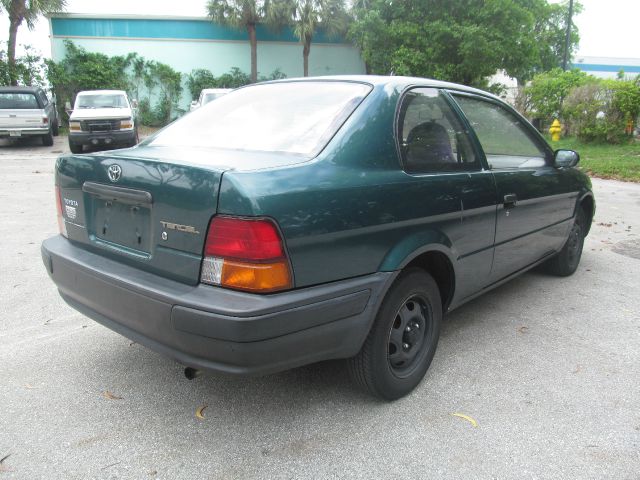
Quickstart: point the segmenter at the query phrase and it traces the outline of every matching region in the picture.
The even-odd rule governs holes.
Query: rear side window
[[[518,117],[506,109],[494,103],[479,99],[458,95],[453,95],[472,126],[485,153],[489,165],[493,168],[519,168],[540,167],[546,164],[544,151],[531,137],[526,128]]]
[[[398,124],[402,158],[405,170],[410,173],[427,173],[432,172],[478,170],[480,166],[468,137],[455,113],[447,101],[437,89],[427,88],[416,88],[404,95],[401,106]]]
[[[322,149],[372,88],[367,85],[357,83],[322,81],[307,81],[256,85],[236,90],[211,102],[180,119],[156,135],[148,144],[155,146],[190,147],[289,153],[307,157],[315,155]]]
[[[32,93],[12,93],[0,93],[0,109],[40,109],[36,96]]]

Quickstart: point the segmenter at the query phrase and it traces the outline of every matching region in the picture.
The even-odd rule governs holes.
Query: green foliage
[[[530,78],[536,71],[560,64],[563,38],[560,34],[564,24],[561,15],[561,7],[551,5],[545,0],[525,0],[518,2],[503,0],[469,0],[453,2],[446,0],[406,0],[402,2],[391,2],[387,0],[359,0],[354,3],[352,12],[354,20],[349,33],[350,37],[360,48],[369,73],[408,75],[436,78],[471,85],[483,85],[485,77],[492,75],[499,69],[504,69],[511,76],[523,81]],[[577,30],[572,37],[572,48],[578,43]]]
[[[14,18],[19,20],[18,25],[25,21],[29,29],[33,29],[37,20],[41,15],[45,15],[56,12],[61,12],[66,8],[67,0],[0,0],[0,11],[5,10],[9,15],[10,19]]]
[[[573,89],[565,100],[563,108],[563,116],[579,139],[586,142],[613,143],[622,143],[629,140],[630,135],[624,132],[628,122],[635,122],[640,112],[640,86],[633,81],[615,80],[600,80]]]
[[[343,35],[347,32],[349,21],[344,0],[281,0],[273,3],[277,5],[281,5],[284,12],[283,18],[293,27],[293,32],[303,45],[303,66],[304,76],[308,76],[308,59],[314,34],[320,28],[331,36]]]
[[[217,79],[212,72],[206,69],[195,69],[187,77],[187,86],[191,94],[191,100],[197,100],[201,91],[206,88],[215,88]]]
[[[213,88],[237,88],[251,83],[251,79],[250,76],[243,72],[237,67],[233,67],[230,72],[223,74],[216,79],[216,83]]]
[[[555,118],[560,116],[563,100],[573,88],[584,85],[596,79],[577,69],[565,71],[557,68],[550,71],[536,75],[524,90],[522,102],[520,107],[524,114],[531,117],[543,119],[543,123],[548,124]]]
[[[64,107],[67,102],[73,105],[77,93],[82,90],[111,89],[126,90],[129,85],[127,79],[126,70],[132,59],[132,55],[125,57],[121,56],[109,57],[101,53],[88,52],[84,49],[77,46],[69,40],[65,40],[66,57],[61,61],[56,63],[52,60],[45,60],[47,68],[47,79],[58,99],[59,118],[65,119]]]
[[[251,83],[250,76],[242,71],[237,67],[233,67],[230,71],[217,77],[210,71],[205,69],[193,70],[191,74],[187,76],[187,86],[191,94],[192,100],[196,100],[199,96],[201,91],[206,88],[237,88]],[[260,76],[257,80],[264,81],[288,78],[280,69],[276,69],[269,76]]]
[[[17,35],[19,27],[25,22],[30,30],[34,28],[37,20],[40,16],[64,10],[67,0],[0,0],[0,13],[6,11],[9,22],[8,38],[6,55],[7,59],[9,80],[8,84],[13,86],[18,85],[19,77],[24,74],[24,70],[16,65],[16,57]]]
[[[626,142],[616,145],[591,143],[585,143],[574,137],[563,137],[560,141],[554,144],[554,148],[569,149],[579,152],[581,159],[578,167],[588,172],[591,176],[629,181],[640,182],[640,142]]]
[[[66,101],[73,105],[77,92],[85,90],[108,89],[128,91],[131,97],[139,100],[139,115],[143,125],[162,126],[172,120],[179,111],[178,104],[182,90],[182,75],[164,63],[148,61],[134,53],[123,56],[110,57],[101,53],[89,52],[66,39],[65,43],[66,55],[61,62],[46,61],[47,78],[57,96],[59,109],[63,109]],[[151,98],[157,92],[159,99],[156,105],[151,105]],[[67,118],[62,113],[59,118]],[[146,98],[140,98],[146,92]]]
[[[149,98],[153,94],[156,88],[159,90],[160,94],[159,100],[154,110],[156,118],[156,122],[150,125],[156,126],[167,125],[173,118],[175,113],[179,113],[178,104],[182,90],[182,74],[172,69],[169,65],[154,61],[147,61],[145,65],[145,82],[148,88]]]
[[[262,0],[208,0],[206,8],[209,16],[213,22],[239,29],[246,29],[249,37],[251,52],[251,79],[257,82],[257,48],[256,27],[258,23],[264,23],[268,24],[274,17],[268,13],[268,6],[272,3]]]
[[[26,86],[44,86],[46,71],[46,66],[41,56],[36,53],[30,46],[24,46],[25,55],[16,59],[14,66],[9,64],[6,51],[5,49],[0,49],[0,85],[10,85],[14,78],[17,85]]]

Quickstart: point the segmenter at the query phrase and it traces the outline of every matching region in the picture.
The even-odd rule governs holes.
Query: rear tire
[[[83,146],[79,144],[73,143],[73,142],[69,140],[69,147],[71,152],[75,154],[79,154],[83,152]]]
[[[442,318],[442,306],[439,290],[435,281],[427,272],[417,268],[413,268],[402,273],[387,293],[379,310],[371,330],[360,352],[353,358],[349,360],[349,370],[352,380],[373,395],[386,400],[395,400],[408,394],[420,383],[430,365],[435,353],[439,337]]]
[[[42,139],[42,144],[45,146],[52,146],[54,142],[53,137],[53,135],[51,130],[50,128],[49,132],[41,137]]]
[[[568,238],[561,251],[555,256],[545,263],[545,270],[553,275],[562,276],[567,276],[571,275],[576,271],[580,261],[583,248],[587,222],[587,218],[583,209],[579,207],[573,225]]]

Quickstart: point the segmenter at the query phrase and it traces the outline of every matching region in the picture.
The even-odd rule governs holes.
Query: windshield
[[[90,95],[78,95],[76,102],[76,108],[128,108],[128,104],[124,95],[120,94],[94,94]]]
[[[317,154],[331,138],[370,90],[370,86],[358,83],[327,81],[305,81],[256,85],[233,91],[178,120],[151,139],[149,145],[156,146],[218,148],[223,149],[289,153],[307,156]]]
[[[40,109],[35,95],[31,93],[0,93],[0,109]]]
[[[206,104],[226,94],[224,93],[207,93],[209,94],[205,94],[202,104]]]

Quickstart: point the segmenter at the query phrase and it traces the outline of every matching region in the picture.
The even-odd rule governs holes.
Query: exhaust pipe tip
[[[184,375],[188,380],[192,380],[202,375],[203,372],[201,370],[195,369],[191,367],[186,367],[184,371]]]

